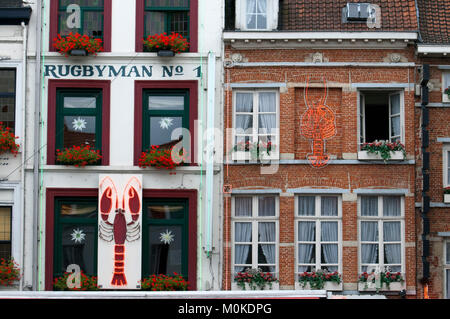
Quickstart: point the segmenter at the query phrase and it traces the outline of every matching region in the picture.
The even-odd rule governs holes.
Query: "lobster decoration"
[[[301,134],[306,138],[312,140],[312,154],[308,154],[307,158],[312,166],[317,167],[323,167],[327,165],[330,159],[329,155],[325,153],[325,140],[330,138],[336,135],[336,131],[335,116],[333,112],[325,103],[327,95],[327,87],[325,79],[324,82],[325,94],[318,100],[320,101],[314,100],[311,104],[313,105],[308,105],[308,94],[309,80],[307,80],[305,91],[305,102],[307,109],[301,118]]]
[[[125,185],[122,192],[119,193],[113,180],[109,176],[105,176],[100,182],[99,186],[100,190],[99,209],[101,218],[99,220],[99,238],[104,241],[111,242],[114,240],[114,262],[113,275],[111,281],[111,286],[127,286],[127,280],[125,274],[125,241],[132,242],[140,239],[141,229],[139,219],[141,211],[141,200],[138,192],[141,192],[141,183],[135,176],[131,177]]]

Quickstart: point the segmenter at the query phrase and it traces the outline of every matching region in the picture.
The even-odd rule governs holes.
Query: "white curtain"
[[[338,242],[338,222],[321,222],[321,242]],[[326,244],[322,243],[322,251],[324,260],[321,262],[328,264],[338,264],[338,244]]]
[[[378,235],[378,222],[361,222],[361,241],[375,242],[378,241],[379,236]],[[361,258],[363,264],[372,264],[378,262],[378,243],[374,244],[361,244]]]
[[[252,242],[252,223],[235,223],[235,243],[244,242]],[[251,245],[235,244],[235,264],[246,264],[250,251]],[[242,271],[246,268],[237,266],[235,268],[236,272]]]
[[[337,216],[338,214],[338,201],[337,197],[326,196],[321,198],[321,215],[324,216]]]
[[[253,93],[236,93],[236,113],[244,112],[249,113],[253,112]],[[236,120],[235,129],[241,129],[245,131],[253,126],[252,120],[253,119],[252,115],[242,115],[236,114]]]
[[[271,196],[260,196],[258,199],[258,216],[275,216],[275,197]]]
[[[259,112],[271,112],[275,114],[259,114],[259,132],[263,134],[271,133],[272,129],[276,129],[276,94],[273,92],[265,92],[259,94]]]
[[[252,198],[250,197],[235,197],[235,216],[244,217],[251,217],[252,215]]]
[[[315,242],[315,222],[298,222],[298,241]],[[305,264],[314,263],[313,258],[314,249],[316,244],[298,244],[298,264]],[[308,266],[299,266],[299,272],[307,271]]]
[[[401,222],[383,222],[383,232],[384,242],[397,242],[401,241]],[[385,260],[387,264],[401,264],[401,244],[385,244],[384,247],[385,256]],[[395,271],[395,269],[393,268],[390,270]]]
[[[401,214],[401,201],[400,197],[389,196],[385,196],[384,198],[383,196],[383,215],[386,216],[400,216]]]
[[[267,0],[258,0],[257,3],[257,13],[261,13],[266,14],[267,12]]]
[[[374,196],[362,196],[361,199],[361,215],[364,216],[378,216],[378,197]]]
[[[275,242],[275,222],[258,222],[258,228],[259,242]],[[262,250],[267,264],[275,264],[275,244],[260,244]],[[275,267],[270,267],[271,272],[275,271]]]
[[[256,26],[256,18],[255,14],[256,10],[256,1],[258,0],[245,0],[247,1],[246,6],[246,15],[247,19],[246,20],[246,24],[247,28],[252,29],[254,29]]]
[[[313,196],[299,196],[298,199],[298,215],[301,216],[314,216],[315,214],[315,197]]]

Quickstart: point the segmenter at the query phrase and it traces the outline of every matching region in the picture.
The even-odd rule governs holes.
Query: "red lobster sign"
[[[101,175],[99,183],[99,228],[98,235],[99,239],[98,254],[98,277],[99,285],[104,289],[115,289],[119,288],[128,289],[134,289],[138,288],[141,271],[141,235],[142,189],[141,176],[123,175]]]
[[[314,100],[309,106],[308,92],[309,80],[307,80],[305,91],[305,102],[307,109],[301,118],[301,134],[306,138],[312,141],[312,154],[308,154],[307,158],[313,167],[323,167],[327,165],[330,159],[329,155],[325,153],[325,140],[330,138],[336,135],[335,113],[325,104],[327,96],[327,87],[325,79],[324,82],[324,87],[325,91],[323,96],[318,100]]]

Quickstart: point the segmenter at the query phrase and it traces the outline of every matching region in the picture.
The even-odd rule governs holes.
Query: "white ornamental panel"
[[[99,223],[98,236],[98,284],[101,289],[140,289],[141,271],[142,239],[142,175],[115,174],[99,176],[99,195],[98,210],[99,214],[98,219]]]

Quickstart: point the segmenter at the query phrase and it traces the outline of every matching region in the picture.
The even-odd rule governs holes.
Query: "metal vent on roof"
[[[370,3],[347,3],[346,7],[344,8],[345,12],[345,17],[347,21],[367,21],[371,14],[371,7]]]

